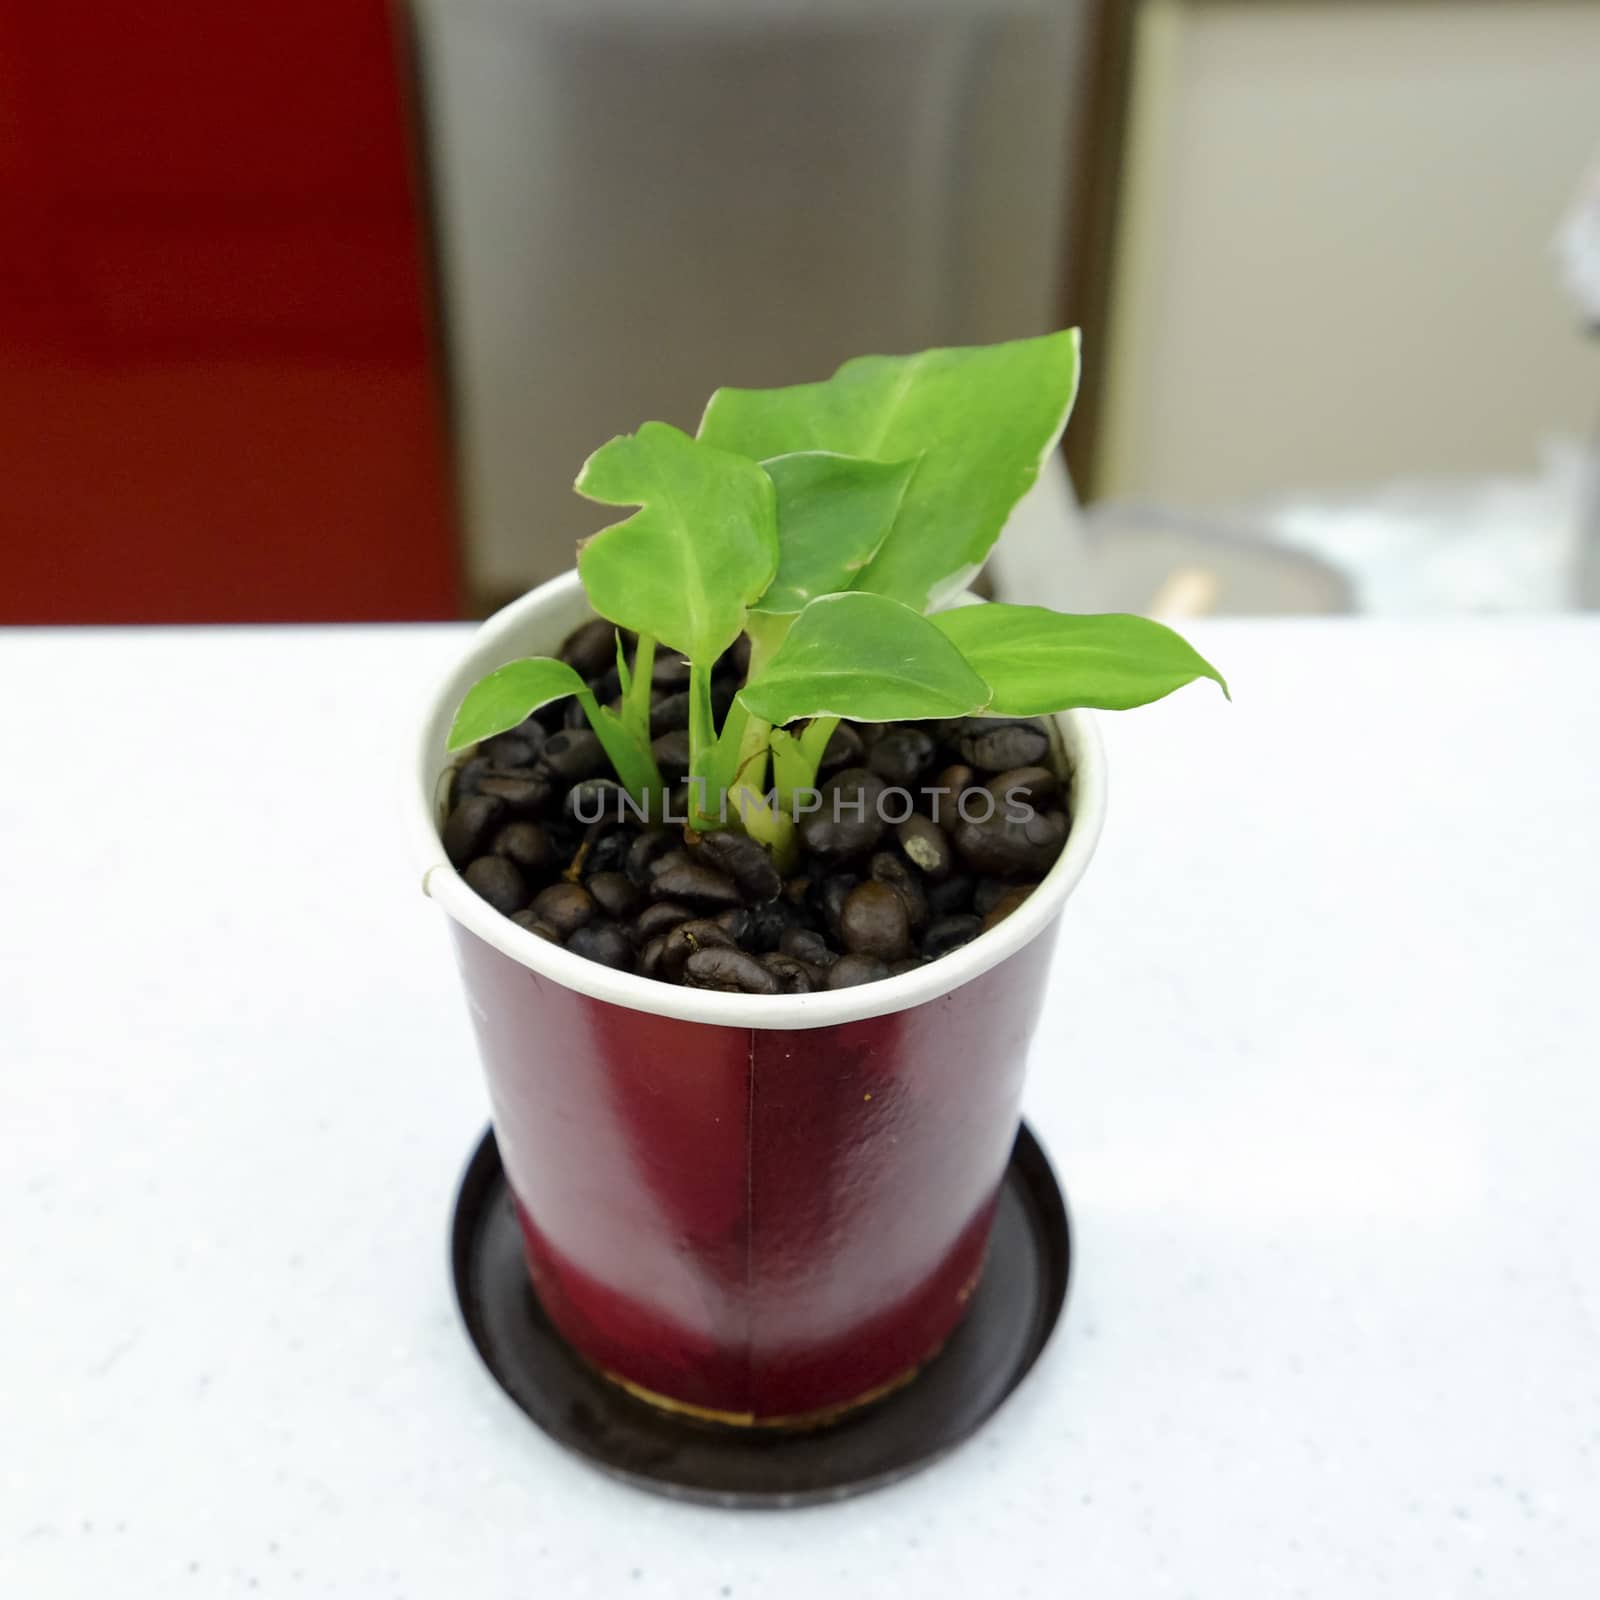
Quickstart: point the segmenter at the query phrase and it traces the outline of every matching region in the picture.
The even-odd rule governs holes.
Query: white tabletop
[[[413,710],[460,635],[452,628],[0,634],[0,839],[0,1242],[0,1596],[326,1595],[358,1600],[542,1597],[915,1595],[1292,1597],[1593,1596],[1600,1581],[1600,621],[1216,623],[1194,631],[1236,687],[1232,708],[1205,687],[1106,724],[1113,766],[1109,831],[1067,918],[1027,1106],[1066,1183],[1078,1230],[1077,1274],[1066,1318],[1034,1375],[977,1438],[931,1472],[857,1503],[806,1512],[736,1515],[673,1505],[616,1485],[560,1453],[492,1385],[456,1321],[444,1251],[452,1189],[487,1113],[442,924],[410,873],[396,807]]]

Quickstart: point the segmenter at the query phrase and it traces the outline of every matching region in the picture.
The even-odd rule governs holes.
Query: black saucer
[[[545,1433],[608,1474],[669,1497],[726,1507],[783,1507],[834,1501],[891,1483],[931,1463],[970,1436],[1001,1404],[1037,1360],[1064,1307],[1071,1265],[1070,1225],[1063,1196],[1043,1151],[1025,1125],[1019,1131],[1001,1192],[987,1265],[964,1320],[941,1352],[909,1386],[829,1427],[803,1433],[725,1428],[665,1415],[610,1384],[574,1354],[553,1330],[532,1291],[522,1253],[522,1241],[492,1130],[486,1133],[463,1176],[454,1211],[451,1258],[457,1298],[470,1336],[496,1381]]]

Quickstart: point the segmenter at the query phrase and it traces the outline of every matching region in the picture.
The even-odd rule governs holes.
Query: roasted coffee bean
[[[585,730],[590,726],[587,712],[579,700],[571,699],[566,702],[560,728],[568,732]]]
[[[572,667],[586,680],[602,674],[614,666],[616,657],[616,627],[606,619],[597,618],[581,625],[567,636],[560,646],[558,657]]]
[[[589,687],[596,700],[605,705],[615,706],[620,700],[621,690],[621,677],[614,662],[604,674],[589,679]]]
[[[615,827],[626,823],[629,818],[638,818],[638,813],[628,792],[612,778],[592,777],[573,784],[564,800],[564,812],[574,820],[586,826],[604,823]]]
[[[754,929],[754,921],[752,912],[744,907],[734,907],[717,913],[714,919],[740,947],[748,948]]]
[[[669,931],[678,924],[692,918],[696,914],[689,908],[673,901],[658,901],[644,907],[635,918],[632,925],[633,937],[641,944],[647,943],[656,937]]]
[[[889,975],[888,965],[877,957],[853,952],[840,958],[827,970],[826,987],[830,990],[836,990],[881,980]]]
[[[531,909],[515,912],[510,919],[519,926],[552,943],[560,943],[560,937],[550,925],[540,920]]]
[[[931,765],[936,752],[936,742],[929,734],[918,728],[896,728],[886,732],[869,750],[866,766],[891,785],[914,790]]]
[[[905,907],[909,926],[914,932],[926,924],[929,914],[927,898],[919,875],[897,854],[883,850],[873,855],[869,867],[869,875],[875,881],[886,884],[899,894]]]
[[[598,738],[590,729],[581,728],[556,734],[547,740],[541,755],[541,765],[556,780],[570,785],[589,778],[602,776],[609,769],[609,763]]]
[[[624,872],[627,857],[636,836],[629,827],[620,827],[607,832],[591,842],[584,864],[584,873],[588,876],[609,872]]]
[[[787,994],[808,993],[822,988],[825,983],[825,969],[797,958],[777,953],[767,953],[760,958],[762,964],[777,980],[780,992]]]
[[[648,887],[651,880],[651,867],[656,860],[674,848],[676,836],[665,828],[652,828],[639,833],[633,839],[628,851],[625,870],[631,880],[642,887]]]
[[[819,808],[804,817],[800,825],[801,838],[809,851],[830,861],[848,860],[867,855],[876,846],[886,827],[878,808],[886,785],[881,777],[867,769],[853,766],[833,776],[821,788]]]
[[[465,881],[475,892],[495,909],[507,916],[525,907],[528,900],[528,889],[522,874],[516,865],[505,857],[491,854],[480,856],[469,863],[464,874]]]
[[[783,880],[766,849],[752,837],[725,831],[711,831],[700,836],[698,858],[732,879],[748,903],[756,904],[775,898],[783,888]]]
[[[729,992],[769,995],[781,992],[778,978],[752,956],[735,949],[707,948],[694,951],[686,962],[684,982],[691,987]]]
[[[952,764],[939,771],[925,787],[935,792],[923,797],[929,801],[929,814],[934,822],[945,830],[949,830],[959,818],[958,801],[960,795],[974,783],[976,777],[971,767],[961,764]]]
[[[747,947],[757,952],[769,952],[777,949],[786,933],[797,925],[798,911],[782,898],[755,907],[751,913],[751,931]]]
[[[690,676],[690,665],[688,658],[676,651],[657,647],[651,671],[652,685],[660,689],[678,689],[688,684]]]
[[[931,818],[914,814],[896,826],[895,835],[901,849],[909,860],[929,879],[937,881],[949,876],[953,863],[953,852],[947,835]]]
[[[673,852],[657,861],[652,873],[651,893],[654,897],[671,899],[710,909],[719,909],[740,904],[741,898],[738,888],[725,874],[681,852]]]
[[[938,882],[928,884],[925,890],[931,917],[936,918],[966,911],[971,907],[974,889],[974,880],[966,873],[955,873]]]
[[[1002,773],[1014,768],[1039,765],[1044,759],[1049,749],[1048,737],[1037,724],[1025,721],[989,721],[975,718],[957,744],[964,760],[973,766],[989,773]]]
[[[494,765],[504,768],[530,767],[536,759],[543,744],[542,729],[539,743],[513,732],[504,733],[484,741],[478,748],[478,754],[489,759]]]
[[[888,965],[888,976],[893,977],[919,968],[926,964],[925,959],[917,955],[910,955]]]
[[[747,634],[742,634],[718,659],[714,667],[714,672],[728,674],[742,685],[747,676],[750,658],[751,642]]]
[[[666,941],[666,935],[656,935],[648,940],[639,953],[637,970],[642,976],[665,979],[662,964]]]
[[[585,887],[605,916],[624,922],[636,914],[644,902],[644,892],[620,871],[602,871],[590,874],[585,880]]]
[[[667,732],[689,728],[689,693],[684,690],[660,696],[652,702],[650,723],[652,735],[657,736]],[[714,719],[720,726],[732,704],[735,690],[732,684],[712,682],[710,695]]]
[[[842,943],[842,916],[845,903],[859,881],[853,874],[837,874],[813,882],[807,904],[814,910],[828,932],[836,942]]]
[[[554,859],[554,850],[549,836],[539,824],[525,820],[517,820],[502,825],[494,836],[491,846],[492,852],[513,861],[529,879],[535,879],[547,871]]]
[[[492,763],[483,755],[475,755],[454,771],[451,783],[451,804],[452,808],[463,800],[477,794],[480,781],[493,770]]]
[[[635,951],[630,941],[620,928],[609,922],[596,922],[579,928],[567,939],[567,948],[573,952],[617,970],[632,971],[635,965]]]
[[[887,962],[908,954],[910,946],[908,919],[904,901],[896,890],[887,883],[872,881],[856,886],[845,900],[840,919],[842,941],[850,953],[873,955]]]
[[[984,916],[983,926],[986,931],[995,926],[1006,918],[1022,904],[1033,891],[1034,884],[1014,886],[994,904]]]
[[[972,897],[971,908],[980,917],[986,916],[1014,886],[1001,878],[984,878],[976,884]]]
[[[969,914],[957,914],[940,917],[930,924],[921,941],[921,951],[926,958],[935,959],[965,944],[985,929],[981,917]]]
[[[593,899],[583,887],[577,884],[563,882],[549,886],[535,897],[532,908],[539,918],[554,928],[563,939],[569,939],[573,933],[593,920],[598,912]]]
[[[821,935],[811,930],[800,928],[792,928],[784,931],[778,942],[778,949],[784,955],[818,968],[827,968],[837,959],[837,954]]]
[[[861,764],[865,749],[861,736],[855,727],[848,723],[842,722],[837,725],[824,750],[818,764],[818,772],[826,774]]]
[[[473,795],[464,800],[453,809],[446,820],[441,836],[448,859],[460,871],[475,857],[481,854],[494,830],[507,813],[505,801],[493,796]]]
[[[509,815],[524,817],[539,816],[547,807],[554,792],[550,780],[536,768],[494,769],[479,781],[479,794],[492,796],[503,801]]]
[[[709,919],[693,919],[679,924],[664,936],[664,943],[660,961],[661,972],[672,982],[681,982],[688,957],[698,950],[718,948],[736,949],[735,940],[714,921]]]
[[[652,741],[651,749],[662,778],[669,785],[678,783],[688,775],[690,756],[690,746],[687,727],[663,733]]]
[[[1040,876],[1056,860],[1067,837],[1068,825],[1064,811],[1035,811],[1023,820],[1012,820],[1001,806],[986,822],[958,821],[952,834],[957,849],[969,866],[978,872],[1002,877]]]
[[[1060,782],[1055,773],[1046,767],[1032,766],[1011,769],[989,780],[984,786],[1002,807],[1008,805],[1041,809],[1054,799],[1060,788]]]

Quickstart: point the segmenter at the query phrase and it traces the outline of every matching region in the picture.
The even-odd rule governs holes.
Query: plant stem
[[[608,708],[601,706],[588,688],[584,687],[577,695],[586,717],[616,771],[618,779],[636,802],[652,817],[661,814],[664,786],[648,741],[637,740],[622,718]]]
[[[653,637],[641,634],[638,639],[630,678],[627,684],[622,705],[622,719],[630,735],[645,747],[650,744],[650,715],[653,685],[652,678],[655,641]]]
[[[711,675],[709,666],[691,661],[689,686],[690,786],[690,826],[701,832],[716,825],[717,814],[707,810],[708,804],[715,803],[720,811],[724,796],[714,791],[716,732],[711,702]]]

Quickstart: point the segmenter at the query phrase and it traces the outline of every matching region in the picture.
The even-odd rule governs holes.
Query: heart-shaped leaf
[[[938,628],[914,609],[884,596],[856,591],[827,595],[812,602],[798,615],[778,651],[739,696],[754,715],[776,726],[804,717],[839,716],[870,722],[959,716],[985,709],[989,688]]]
[[[1064,427],[1076,390],[1079,368],[1079,336],[1075,330],[987,347],[936,349],[905,357],[868,356],[847,362],[823,382],[770,390],[720,389],[710,398],[698,435],[705,443],[762,459],[797,451],[831,451],[887,462],[921,458],[891,532],[854,585],[923,609],[958,590],[984,560],[1017,502],[1031,486]]]
[[[641,506],[635,515],[594,535],[580,546],[579,571],[592,604],[600,614],[625,627],[658,639],[707,667],[737,639],[744,626],[747,607],[768,588],[777,566],[775,493],[771,479],[754,460],[698,442],[665,423],[648,422],[634,434],[616,437],[589,457],[576,483],[579,493],[605,504]]]
[[[587,685],[570,665],[552,658],[526,658],[509,663],[479,680],[468,692],[456,714],[446,744],[452,752],[515,727],[543,705],[570,695],[587,693]]]
[[[768,614],[794,614],[818,596],[852,588],[891,530],[916,467],[915,461],[886,463],[831,452],[807,451],[776,457],[762,463],[776,487],[779,560],[775,578],[754,609]]]
[[[992,603],[957,607],[930,619],[994,692],[987,709],[993,715],[1034,716],[1077,707],[1123,710],[1152,702],[1201,677],[1213,679],[1228,694],[1224,678],[1177,633],[1149,619],[1127,614],[1071,615],[1031,606]]]

